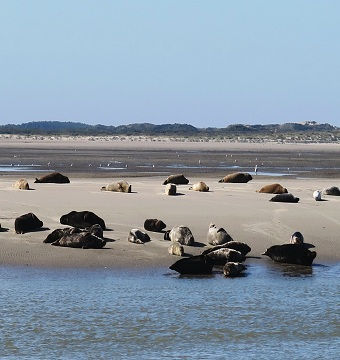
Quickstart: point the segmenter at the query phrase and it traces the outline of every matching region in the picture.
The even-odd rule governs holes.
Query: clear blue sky
[[[138,122],[165,123],[190,123],[198,127],[215,126],[222,127],[232,123],[276,123],[312,120],[340,125],[340,1],[314,0],[221,1],[155,0],[151,1],[79,0],[0,0],[0,124],[47,120],[74,121],[117,125]]]

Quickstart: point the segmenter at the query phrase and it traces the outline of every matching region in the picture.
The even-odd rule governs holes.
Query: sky
[[[0,124],[48,120],[73,121],[94,124],[116,125],[147,122],[156,124],[169,123],[186,123],[201,127],[224,127],[230,124],[259,124],[312,121],[340,126],[340,0],[287,0],[283,1],[233,0],[192,1],[188,0],[57,0],[0,0]]]

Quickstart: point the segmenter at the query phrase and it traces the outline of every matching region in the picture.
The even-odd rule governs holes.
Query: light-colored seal
[[[246,183],[254,178],[248,173],[241,173],[237,172],[239,173],[233,173],[226,176],[220,180],[218,181],[221,183]]]
[[[317,190],[313,192],[313,198],[317,201],[321,201],[322,199],[322,192],[319,190]]]
[[[217,228],[215,224],[211,223],[208,230],[207,239],[208,243],[215,246],[217,245],[221,245],[228,242],[233,241],[232,237],[228,234],[224,228]]]
[[[177,189],[176,185],[172,184],[167,184],[165,188],[165,194],[168,195],[173,196],[177,194]]]
[[[219,249],[211,252],[206,255],[209,258],[213,261],[215,265],[219,265],[222,266],[226,264],[228,262],[241,262],[245,261],[245,256],[243,255],[238,251],[231,249],[225,248],[221,248]]]
[[[194,237],[191,231],[188,227],[184,226],[180,225],[182,226],[177,226],[172,228],[169,234],[169,237],[171,241],[181,243],[179,244],[190,246],[194,245]]]
[[[17,180],[13,185],[12,184],[13,188],[23,190],[29,190],[29,185],[26,179],[21,179]]]
[[[279,194],[288,193],[287,189],[285,188],[281,185],[277,183],[273,183],[275,184],[271,184],[263,186],[260,190],[257,191],[260,193],[264,193]]]
[[[184,252],[184,250],[183,246],[178,243],[179,242],[174,242],[168,249],[168,251],[170,255],[183,256]]]
[[[131,185],[129,185],[126,181],[122,180],[121,181],[115,182],[102,187],[101,190],[102,191],[123,192],[126,193],[131,193]]]
[[[138,229],[131,229],[128,236],[128,241],[134,243],[139,244],[143,244],[146,242],[150,241],[150,238],[148,234]]]
[[[191,187],[188,189],[191,190],[202,192],[207,192],[209,191],[209,187],[202,181],[199,182],[195,184]]]

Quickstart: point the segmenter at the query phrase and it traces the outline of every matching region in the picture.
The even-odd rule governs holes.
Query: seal
[[[298,232],[294,232],[291,236],[290,243],[293,244],[302,244],[304,242],[304,238],[302,234],[303,233],[296,231]]]
[[[268,256],[275,262],[311,266],[317,254],[313,251],[311,251],[303,244],[285,244],[281,245],[276,245],[272,246],[265,251],[262,255]]]
[[[189,187],[189,190],[192,190],[202,192],[207,192],[209,191],[209,187],[203,182],[201,181],[195,184],[191,187]]]
[[[69,228],[57,229],[53,231],[46,238],[43,242],[46,243],[51,243],[55,242],[63,237],[66,237],[76,233],[87,232],[100,238],[103,238],[103,230],[100,225],[96,224],[86,229],[74,228],[73,227]]]
[[[102,191],[123,192],[126,193],[131,193],[131,185],[129,185],[126,181],[122,180],[121,181],[115,182],[102,187],[101,190]]]
[[[169,233],[169,237],[171,241],[181,243],[179,244],[190,246],[194,245],[194,237],[191,231],[188,227],[182,225],[180,226],[173,227]]]
[[[228,234],[224,228],[217,228],[215,224],[211,223],[208,230],[207,239],[208,243],[212,245],[221,245],[228,242],[233,241],[232,237]]]
[[[163,229],[166,228],[166,224],[162,221],[157,219],[146,219],[144,223],[144,229],[148,231],[158,232],[162,232]]]
[[[131,229],[128,236],[128,241],[134,243],[139,244],[143,244],[146,242],[150,241],[150,238],[148,234],[138,229]]]
[[[288,193],[288,190],[281,185],[277,183],[275,183],[273,184],[263,186],[260,190],[256,191],[260,193],[264,193],[279,194]]]
[[[170,175],[163,183],[163,185],[170,184],[181,185],[185,185],[189,183],[189,180],[182,174],[176,174],[174,175]]]
[[[56,246],[76,248],[89,249],[101,249],[106,245],[106,241],[86,231],[81,231],[83,232],[78,232],[63,236],[59,239],[51,243],[51,245]]]
[[[104,220],[92,212],[88,211],[81,211],[79,212],[75,211],[71,211],[71,212],[62,216],[61,215],[60,222],[61,224],[81,228],[87,228],[91,226],[96,224],[100,225],[103,230],[105,230],[106,226]]]
[[[194,256],[187,258],[180,259],[169,267],[172,270],[184,275],[200,275],[211,274],[214,263],[208,258],[206,256],[198,255],[199,256]]]
[[[321,201],[322,199],[322,192],[319,190],[317,190],[313,192],[313,198],[317,201]]]
[[[236,172],[238,173],[233,173],[225,176],[225,177],[218,181],[220,183],[246,183],[253,179],[251,175],[248,173],[244,173]]]
[[[70,183],[70,181],[68,177],[61,174],[62,173],[56,172],[54,172],[43,176],[39,178],[36,178],[35,183],[55,183],[59,184],[66,183]]]
[[[206,255],[209,254],[209,253],[222,248],[226,248],[235,250],[240,252],[244,256],[248,254],[251,250],[250,246],[244,243],[235,241],[231,241],[221,245],[215,246],[202,252],[202,255]]]
[[[176,185],[172,184],[167,184],[165,188],[165,193],[166,195],[175,196],[177,193],[177,189]]]
[[[31,213],[27,213],[27,214],[22,215],[15,219],[15,232],[18,234],[23,234],[30,231],[36,230],[42,227],[43,226],[43,222],[39,220],[37,216],[35,214]]]
[[[274,202],[282,202],[293,203],[297,203],[299,202],[299,198],[295,197],[290,193],[286,193],[282,194],[279,194],[271,198],[269,201]]]
[[[13,188],[21,190],[30,190],[29,185],[26,179],[21,179],[17,180],[13,185],[12,184]]]
[[[240,253],[241,252],[231,249],[225,248],[221,248],[208,253],[206,256],[211,259],[215,266],[216,265],[223,266],[228,262],[241,262],[245,261],[245,256]]]
[[[183,256],[184,252],[184,250],[183,246],[176,242],[174,242],[168,249],[168,251],[170,255]]]
[[[223,273],[225,277],[235,277],[240,275],[246,268],[247,267],[243,264],[238,262],[229,262],[225,264],[223,268]]]
[[[328,195],[336,196],[340,196],[340,189],[337,187],[335,186],[333,186],[329,188],[325,188],[323,191],[323,194]]]

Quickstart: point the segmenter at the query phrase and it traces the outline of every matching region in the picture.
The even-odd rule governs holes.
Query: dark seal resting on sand
[[[185,185],[189,183],[189,180],[182,174],[178,174],[174,175],[170,175],[163,183],[163,185],[170,184],[181,185]]]
[[[299,202],[299,198],[298,197],[294,197],[293,194],[289,193],[285,193],[283,194],[279,194],[271,198],[269,201],[274,202],[282,202],[293,203],[297,203]]]
[[[70,183],[70,181],[68,177],[61,174],[57,172],[54,172],[43,176],[39,178],[36,178],[35,183],[55,183],[59,184],[66,183]]]
[[[144,223],[144,229],[148,231],[158,232],[162,232],[163,229],[166,228],[166,224],[162,221],[157,219],[146,219]]]
[[[28,214],[21,215],[21,216],[15,219],[15,232],[18,234],[23,234],[30,231],[39,229],[43,226],[43,222],[38,219],[36,215],[32,213],[28,213]]]
[[[226,176],[220,180],[219,179],[219,183],[246,183],[253,179],[251,175],[248,173],[243,173],[237,172],[239,173],[233,173]]]
[[[84,229],[96,224],[100,225],[103,230],[105,230],[106,226],[104,220],[92,212],[88,211],[81,211],[79,212],[75,211],[71,211],[70,213],[63,215],[60,219],[60,223],[64,225],[67,225]]]
[[[213,261],[205,256],[200,255],[198,256],[194,256],[187,258],[180,259],[169,267],[172,270],[176,271],[181,274],[191,274],[196,275],[211,274],[212,270],[214,264]]]

